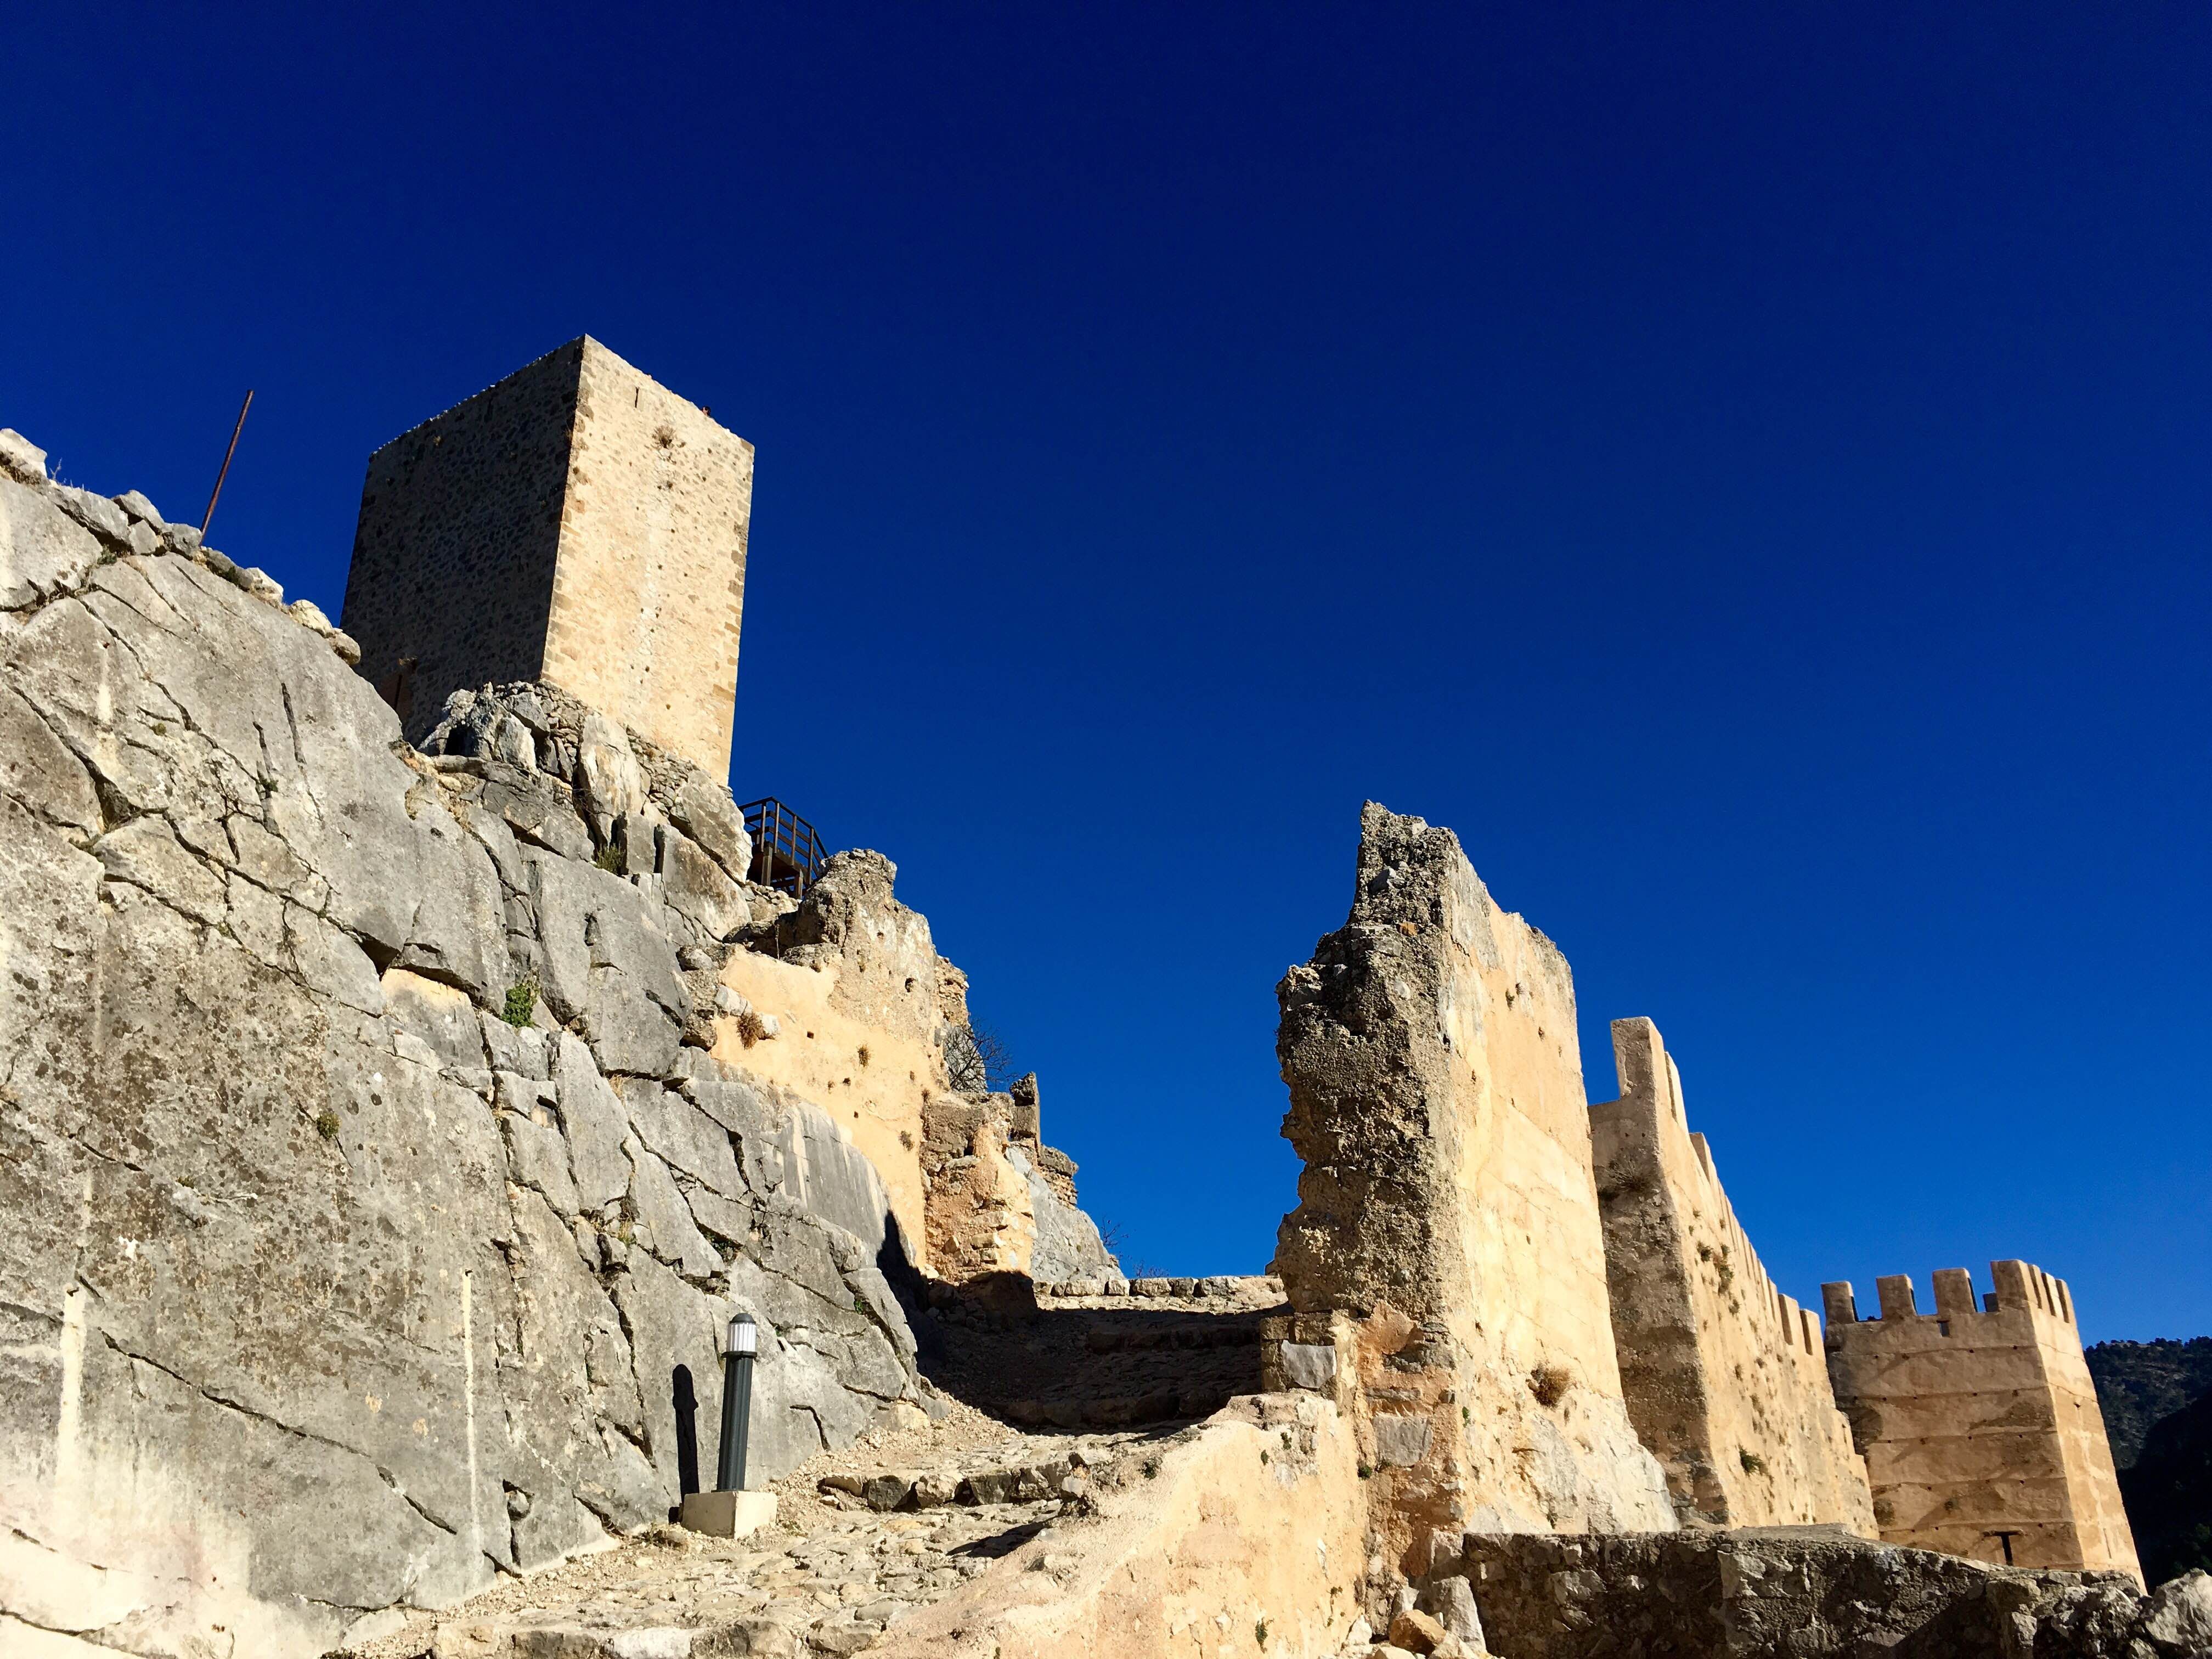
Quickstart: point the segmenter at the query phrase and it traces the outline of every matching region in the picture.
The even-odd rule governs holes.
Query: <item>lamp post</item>
[[[750,1315],[739,1310],[729,1321],[718,1461],[718,1489],[729,1492],[744,1490],[752,1372],[757,1352],[757,1326]]]
[[[759,1328],[751,1315],[738,1310],[728,1322],[716,1491],[688,1494],[682,1498],[678,1514],[683,1524],[694,1530],[725,1538],[745,1536],[774,1521],[777,1509],[777,1496],[771,1491],[744,1491],[753,1368],[758,1353]]]

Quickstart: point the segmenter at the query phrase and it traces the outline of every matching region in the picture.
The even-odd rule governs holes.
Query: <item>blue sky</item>
[[[243,389],[259,393],[212,539],[336,612],[368,451],[562,341],[589,331],[759,447],[734,786],[808,811],[834,844],[885,850],[991,1025],[1042,1075],[1047,1126],[1129,1257],[1170,1272],[1256,1270],[1295,1194],[1273,1048],[1275,980],[1345,917],[1363,798],[1455,827],[1495,895],[1559,940],[1576,968],[1590,1092],[1612,1093],[1609,1018],[1657,1020],[1744,1222],[1784,1289],[1966,1264],[2021,1255],[2070,1279],[2091,1338],[2212,1329],[2203,1073],[2212,969],[2205,721],[2212,430],[2212,12],[2184,7],[1712,5],[1650,7],[231,8],[220,17],[88,5],[45,15],[0,68],[0,133],[13,181],[0,251],[0,418],[46,447],[66,477],[198,515]]]

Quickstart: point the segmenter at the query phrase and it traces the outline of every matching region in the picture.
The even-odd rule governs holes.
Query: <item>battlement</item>
[[[1922,1313],[1909,1275],[1877,1278],[1878,1314],[1861,1319],[1853,1285],[1844,1280],[1823,1285],[1828,1364],[1834,1391],[1865,1461],[1884,1540],[2027,1566],[2122,1571],[2141,1576],[2094,1387],[2083,1355],[2071,1292],[2065,1281],[2023,1260],[1990,1262],[1991,1292],[1978,1297],[1972,1273],[1958,1267],[1933,1274],[1933,1311]]]
[[[1682,1518],[1728,1526],[1838,1522],[1872,1537],[1875,1525],[1866,1477],[1831,1393],[1818,1320],[1774,1284],[1733,1211],[1705,1136],[1688,1129],[1680,1072],[1651,1021],[1631,1018],[1612,1024],[1621,1097],[1589,1108],[1613,1329],[1627,1407],[1640,1438],[1661,1458],[1677,1510]]]
[[[2024,1310],[2072,1326],[2075,1323],[2070,1290],[2066,1283],[2031,1263],[2011,1259],[1989,1264],[1995,1289],[1978,1302],[1971,1273],[1964,1268],[1939,1269],[1931,1276],[1936,1310],[1931,1315],[1919,1315],[1910,1275],[1881,1276],[1875,1282],[1881,1320],[1930,1317],[1946,1321]],[[1830,1326],[1850,1326],[1860,1322],[1853,1285],[1848,1280],[1823,1284],[1824,1306]]]
[[[729,769],[754,460],[752,446],[588,337],[574,340],[379,448],[368,460],[342,622],[362,647],[361,670],[398,710],[409,738],[418,741],[436,723],[451,693],[492,684],[545,680],[722,781]]]

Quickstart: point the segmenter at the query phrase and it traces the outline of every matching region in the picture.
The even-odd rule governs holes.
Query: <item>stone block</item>
[[[711,1536],[733,1538],[748,1536],[775,1522],[778,1500],[775,1492],[719,1491],[686,1494],[681,1504],[680,1523],[689,1529]]]
[[[1284,1378],[1288,1386],[1325,1394],[1334,1393],[1337,1371],[1337,1358],[1334,1346],[1284,1342],[1279,1350]]]

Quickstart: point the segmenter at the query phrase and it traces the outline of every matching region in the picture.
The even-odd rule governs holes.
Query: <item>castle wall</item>
[[[1827,1358],[1835,1392],[1866,1462],[1881,1539],[1988,1561],[2004,1561],[2007,1533],[2013,1561],[2020,1566],[2121,1571],[2142,1577],[2067,1285],[2028,1263],[2007,1260],[1990,1264],[1996,1291],[1979,1307],[1968,1272],[1948,1268],[1935,1274],[1935,1311],[1920,1314],[1909,1277],[1880,1279],[1881,1316],[1860,1321],[1849,1283],[1826,1285]]]
[[[1650,1020],[1616,1020],[1611,1027],[1622,1097],[1589,1108],[1614,1330],[1626,1405],[1639,1437],[1665,1466],[1670,1492],[1682,1517],[1724,1527],[1838,1522],[1868,1538],[1876,1534],[1866,1473],[1832,1395],[1817,1319],[1773,1285],[1735,1216],[1703,1136],[1688,1132],[1679,1073]]]
[[[1666,1529],[1674,1523],[1660,1468],[1637,1442],[1622,1401],[1569,969],[1556,946],[1521,918],[1497,908],[1449,832],[1369,803],[1364,809],[1356,897],[1348,922],[1281,982],[1279,1054],[1291,1100],[1283,1131],[1303,1158],[1298,1206],[1281,1224],[1275,1268],[1301,1316],[1343,1310],[1364,1322],[1363,1347],[1380,1356],[1389,1395],[1370,1392],[1388,1547],[1403,1551],[1431,1528]]]
[[[417,740],[438,721],[449,693],[492,684],[545,679],[722,781],[728,770],[753,466],[752,447],[588,337],[574,341],[380,448],[369,460],[342,621],[362,647],[362,671],[400,707],[406,735]]]

